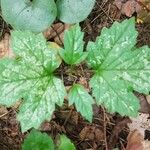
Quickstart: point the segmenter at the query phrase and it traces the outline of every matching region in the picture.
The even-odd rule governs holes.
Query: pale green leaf
[[[38,128],[43,121],[51,118],[52,114],[55,109],[55,104],[62,106],[64,98],[66,94],[65,88],[61,80],[53,76],[52,72],[60,65],[61,61],[57,53],[57,51],[50,48],[49,47],[41,34],[35,35],[29,32],[25,32],[15,31],[12,35],[12,48],[17,56],[16,58],[11,59],[7,58],[0,60],[0,104],[6,105],[8,106],[12,105],[16,101],[22,98],[24,101],[21,107],[20,114],[19,112],[18,118],[21,122],[21,128],[23,132],[27,130],[32,127]]]
[[[34,130],[32,130],[27,137],[26,137],[22,146],[22,150],[54,150],[54,144],[52,138],[45,133],[42,133],[38,131]]]
[[[92,122],[93,112],[92,108],[92,104],[94,103],[93,99],[84,88],[84,87],[78,84],[74,84],[72,88],[71,87],[68,97],[70,106],[71,105],[74,103],[78,112],[80,112],[82,116],[86,118],[88,121]]]
[[[64,97],[66,93],[65,94],[65,89],[63,84],[61,80],[54,77],[44,77],[46,78],[42,78],[36,83],[36,87],[39,87],[31,90],[29,96],[27,96],[27,100],[23,103],[20,109],[20,111],[18,115],[18,119],[21,123],[21,127],[23,132],[31,128],[31,127],[38,128],[41,123],[45,120],[48,119],[46,120],[50,119],[55,109],[55,104],[57,104],[60,106],[62,106]]]
[[[60,52],[60,55],[66,63],[71,65],[76,64],[78,64],[82,62],[87,56],[87,52],[83,52],[84,44],[83,38],[84,34],[85,33],[81,32],[81,28],[80,28],[79,24],[75,24],[77,25],[72,26],[69,30],[65,31],[64,40],[64,49],[62,49],[58,52]]]
[[[76,150],[75,146],[74,145],[70,140],[69,138],[68,138],[64,135],[60,135],[60,140],[58,144],[58,150]]]
[[[43,31],[51,25],[55,19],[57,14],[57,9],[54,0],[32,0],[34,1],[28,0],[1,0],[1,4],[2,14],[3,17],[7,23],[11,24],[12,27],[17,30],[27,30],[35,32],[41,32]]]
[[[46,43],[46,39],[44,37],[42,33],[41,33],[37,35],[27,31],[25,32],[17,31],[15,31],[11,33],[12,37],[11,47],[12,47],[15,54],[18,55],[23,58],[24,63],[30,63],[36,67],[36,71],[38,68],[38,72],[47,71],[48,73],[48,74],[52,72],[57,68],[58,68],[61,63],[61,60],[57,53],[57,47],[56,49],[53,45],[53,43]]]
[[[58,18],[62,21],[66,23],[67,23],[71,24],[80,22],[84,20],[89,15],[91,11],[94,6],[95,2],[95,0],[81,0],[83,1],[79,0],[57,0],[56,5],[57,3],[58,13]]]
[[[115,22],[110,29],[104,28],[101,33],[101,36],[97,38],[96,42],[90,42],[87,48],[89,52],[88,59],[87,59],[89,66],[96,70],[97,74],[91,79],[90,84],[93,89],[93,95],[96,99],[96,100],[99,105],[103,105],[111,112],[117,112],[121,114],[121,115],[136,116],[139,108],[139,103],[135,96],[133,95],[132,91],[133,89],[139,92],[142,92],[146,94],[150,91],[150,60],[149,62],[150,49],[146,46],[142,47],[138,49],[134,47],[136,42],[137,33],[135,29],[135,23],[133,17],[132,19],[126,20],[121,23]]]

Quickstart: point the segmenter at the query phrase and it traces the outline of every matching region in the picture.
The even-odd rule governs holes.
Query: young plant
[[[132,19],[126,20],[121,23],[115,22],[110,29],[105,28],[102,30],[101,35],[97,38],[95,42],[89,42],[87,46],[87,52],[83,52],[83,34],[77,24],[65,33],[65,40],[64,49],[58,48],[52,44],[49,45],[41,34],[36,35],[30,32],[26,31],[25,32],[17,31],[12,32],[12,48],[15,54],[16,58],[4,58],[0,60],[0,104],[11,106],[18,100],[22,98],[24,103],[22,104],[17,118],[21,123],[21,128],[23,132],[33,127],[38,128],[43,121],[51,119],[56,104],[62,106],[64,98],[67,95],[63,84],[61,80],[54,76],[53,72],[59,67],[61,60],[58,54],[58,51],[66,63],[73,65],[77,65],[83,61],[86,57],[82,60],[81,58],[88,53],[87,59],[87,63],[90,68],[96,72],[90,80],[90,86],[92,90],[92,94],[95,99],[97,105],[102,105],[106,107],[108,111],[113,113],[116,112],[120,113],[121,115],[134,116],[138,115],[139,104],[138,99],[133,95],[133,90],[146,94],[148,94],[150,89],[150,49],[147,45],[140,48],[135,47],[137,35],[137,31],[135,29],[135,22],[133,18]],[[93,99],[83,86],[76,83],[71,88],[68,95],[68,100],[70,105],[74,103],[77,109],[85,118],[91,122],[93,113],[92,109]]]
[[[77,25],[72,26],[69,30],[65,32],[64,39],[64,49],[60,49],[59,53],[61,57],[65,62],[73,67],[73,65],[77,65],[81,63],[81,62],[85,60],[88,54],[87,52],[83,52],[84,48],[84,40],[83,42],[84,33],[82,32],[81,31],[79,24],[75,24]],[[92,105],[94,102],[93,98],[91,97],[83,86],[79,84],[74,84],[70,90],[68,95],[69,105],[75,104],[77,111],[81,113],[81,115],[85,117],[88,121],[92,122],[93,113],[92,106]]]
[[[70,140],[69,138],[68,138],[64,135],[60,135],[58,140],[57,141],[57,145],[55,145],[51,137],[46,134],[47,133],[42,133],[36,130],[32,130],[27,137],[26,137],[22,146],[22,150],[50,150],[76,150],[75,146],[74,145]]]
[[[14,29],[19,30],[29,30],[33,32],[42,32],[52,24],[56,18],[57,17],[62,21],[66,23],[70,23],[71,24],[80,22],[84,20],[89,14],[94,6],[95,0],[66,0],[57,0],[55,4],[55,0],[1,0],[0,3],[1,3],[2,15],[6,22],[10,24]]]

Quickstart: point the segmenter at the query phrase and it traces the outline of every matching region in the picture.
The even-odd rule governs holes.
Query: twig
[[[103,120],[104,132],[104,137],[105,145],[105,149],[108,150],[107,138],[106,131],[106,115],[105,110],[102,106],[103,112],[103,118],[104,122]]]

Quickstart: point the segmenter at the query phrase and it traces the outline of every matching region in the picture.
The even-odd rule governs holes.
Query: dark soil
[[[66,100],[62,108],[59,108],[55,111],[53,119],[49,122],[43,123],[40,129],[42,132],[46,132],[54,138],[54,140],[58,133],[65,133],[75,144],[78,150],[84,150],[88,149],[95,150],[111,150],[116,147],[120,147],[118,148],[121,149],[125,148],[127,141],[127,137],[129,130],[126,124],[132,122],[129,118],[121,116],[117,114],[109,114],[105,109],[101,107],[93,106],[94,114],[93,122],[89,123],[82,118],[79,113],[77,113],[74,107],[68,107]],[[80,24],[82,28],[85,33],[85,41],[93,40],[94,41],[101,31],[102,27],[110,27],[114,21],[121,21],[127,18],[126,16],[122,15],[115,5],[113,5],[113,0],[97,0],[96,4],[93,10],[89,16],[85,21]],[[16,114],[19,108],[8,108],[7,110],[8,112],[4,115],[0,116],[0,150],[20,150],[24,138],[27,133],[23,134],[21,132],[19,123],[16,119]],[[62,74],[65,84],[68,88],[73,82],[79,82],[88,88],[88,81],[92,73],[88,73],[87,68],[84,64],[82,64],[76,68],[77,72],[73,77],[68,76],[67,72],[67,68],[63,65],[57,70],[56,74]],[[136,27],[139,33],[137,46],[141,46],[146,44],[150,46],[150,24],[137,24]],[[9,32],[10,28],[0,17],[0,35],[2,39],[5,32]]]

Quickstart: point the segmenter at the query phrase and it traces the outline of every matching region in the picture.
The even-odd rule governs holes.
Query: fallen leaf
[[[127,140],[128,141],[127,145],[126,150],[144,150],[144,148],[142,142],[144,139],[144,138],[138,130],[135,130],[129,134]]]
[[[137,92],[135,92],[135,94],[138,98],[140,103],[140,108],[139,112],[141,113],[150,114],[150,103],[148,103],[148,98],[150,101],[150,97],[147,96],[147,97],[144,95]]]
[[[14,56],[12,51],[10,47],[10,35],[7,33],[5,33],[4,37],[0,42],[0,58],[5,56],[9,56],[10,57]]]
[[[55,23],[57,24],[54,24],[45,31],[43,33],[44,37],[48,40],[55,40],[53,41],[57,43],[57,44],[62,46],[63,45],[64,31],[69,28],[70,28],[71,25],[67,24],[59,23]]]
[[[104,134],[102,130],[93,126],[88,126],[84,127],[81,131],[79,135],[81,140],[81,141],[88,140],[100,141],[104,140]]]
[[[143,146],[143,149],[146,150],[150,150],[150,141],[146,141],[146,140],[142,142]],[[135,150],[135,149],[134,148],[134,150]]]
[[[121,12],[123,14],[129,17],[131,17],[135,12],[138,13],[141,11],[142,7],[136,0],[127,0],[129,1],[121,0],[115,0],[115,2],[114,3]]]

